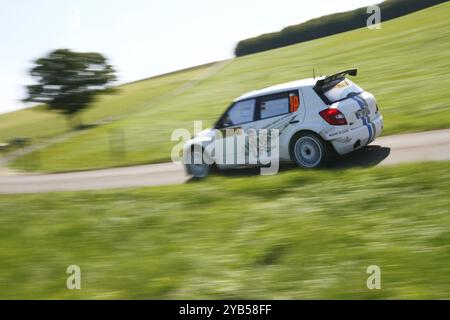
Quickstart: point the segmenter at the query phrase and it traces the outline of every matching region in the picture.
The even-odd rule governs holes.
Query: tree
[[[97,94],[113,91],[110,85],[116,78],[114,69],[107,61],[105,57],[99,53],[94,53],[74,52],[67,49],[59,49],[50,53],[46,56],[35,61],[35,65],[30,71],[31,76],[37,80],[37,84],[27,86],[28,96],[24,101],[31,102],[44,103],[49,110],[58,112],[66,116],[70,123],[74,124],[74,119],[79,120],[76,116],[93,102]],[[76,126],[80,127],[81,123],[77,120]]]

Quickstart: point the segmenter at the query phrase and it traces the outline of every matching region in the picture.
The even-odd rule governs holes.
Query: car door
[[[247,99],[235,102],[221,118],[219,128],[222,135],[222,141],[216,144],[215,159],[217,164],[221,166],[233,167],[245,164],[245,152],[245,138],[248,128],[252,127],[255,117],[256,103],[256,99]]]
[[[286,128],[294,121],[296,121],[297,113],[300,106],[300,97],[298,89],[263,96],[258,98],[255,113],[255,120],[248,129],[254,129],[262,140],[267,140],[263,143],[267,148],[268,152],[271,148],[271,136],[270,131],[273,129],[277,130],[280,140]],[[278,152],[269,152],[273,158],[273,156],[279,157],[279,149]],[[262,130],[263,128],[269,134],[267,138]],[[250,155],[252,151],[250,147]],[[259,150],[260,153],[263,150]]]

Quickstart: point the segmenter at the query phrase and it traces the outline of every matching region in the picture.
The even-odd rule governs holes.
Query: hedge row
[[[287,27],[278,32],[264,34],[256,37],[243,40],[238,43],[235,49],[235,56],[241,56],[286,46],[328,36],[352,30],[366,26],[367,20],[372,13],[367,14],[367,7],[365,7],[346,12],[333,14],[310,20],[304,23]],[[379,4],[381,11],[381,20],[385,21],[441,3],[449,1],[447,0],[387,0]]]

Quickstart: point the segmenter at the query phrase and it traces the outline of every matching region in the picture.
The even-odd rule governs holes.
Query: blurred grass
[[[108,298],[127,299],[316,299],[330,298],[371,299],[431,299],[450,298],[450,263],[450,163],[429,163],[367,169],[350,169],[338,171],[315,171],[289,170],[272,177],[212,177],[202,182],[176,186],[105,191],[32,195],[0,196],[0,299]],[[65,286],[67,265],[80,265],[82,274],[82,290],[68,291]],[[366,268],[371,264],[379,265],[382,273],[382,290],[368,290]]]
[[[209,64],[200,66],[138,81],[120,86],[115,94],[109,95],[101,95],[91,107],[81,114],[81,119],[84,124],[91,124],[100,120],[109,119],[113,120],[116,118],[125,116],[135,112],[145,110],[154,99],[168,93],[187,82],[193,80],[210,67]],[[61,134],[69,130],[69,125],[63,115],[56,114],[48,111],[42,106],[36,107],[0,115],[0,142],[4,142],[15,137],[27,137],[31,138],[36,142]]]
[[[445,88],[450,87],[450,61],[447,56],[450,49],[450,26],[448,17],[450,13],[450,3],[446,3],[383,23],[381,30],[361,29],[296,45],[235,59],[212,76],[198,83],[187,91],[169,99],[162,99],[140,112],[134,113],[120,121],[90,130],[86,133],[51,146],[42,151],[40,166],[33,165],[32,154],[16,161],[12,167],[35,171],[56,172],[169,161],[174,142],[170,141],[171,132],[177,128],[193,129],[193,120],[204,120],[206,125],[211,125],[235,97],[250,90],[288,81],[312,76],[312,68],[324,74],[355,67],[361,72],[355,81],[376,96],[385,120],[384,134],[419,131],[450,127],[450,117],[445,116],[450,110],[448,95]],[[125,151],[121,157],[111,157],[111,133],[122,129]]]

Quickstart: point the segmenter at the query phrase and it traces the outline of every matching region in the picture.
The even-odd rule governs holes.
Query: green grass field
[[[450,110],[448,95],[445,89],[450,86],[448,53],[450,49],[450,4],[446,3],[383,23],[381,30],[361,29],[309,42],[235,59],[212,76],[200,82],[185,92],[150,104],[144,109],[116,122],[96,128],[58,144],[49,147],[37,154],[30,154],[12,164],[16,168],[47,172],[68,171],[166,161],[170,159],[170,150],[176,144],[169,139],[174,128],[193,129],[193,120],[204,120],[208,126],[218,117],[234,98],[247,91],[278,83],[311,76],[313,68],[325,74],[353,67],[359,68],[360,74],[356,80],[363,88],[375,94],[385,119],[385,134],[419,131],[450,127],[450,117],[445,116]],[[112,156],[114,147],[111,141],[120,140],[124,150],[119,156]]]
[[[120,118],[139,111],[145,110],[155,99],[168,93],[187,82],[195,79],[208,69],[209,65],[204,65],[194,68],[188,69],[173,73],[151,78],[120,86],[115,94],[100,96],[97,100],[91,107],[81,114],[82,121],[86,124],[91,124],[97,121]],[[41,106],[2,115],[0,115],[0,143],[15,137],[28,137],[32,139],[36,142],[59,135],[70,129],[70,125],[64,117],[64,116],[47,111]]]
[[[315,298],[348,299],[424,299],[450,298],[450,263],[450,162],[364,169],[328,170],[317,171],[287,170],[276,176],[264,177],[214,176],[202,182],[176,186],[105,191],[32,195],[0,196],[0,299],[43,299],[91,299],[95,298],[138,299],[311,299]],[[66,267],[77,264],[81,269],[81,291],[66,290]],[[368,265],[378,265],[381,269],[381,290],[368,290],[366,285]]]

